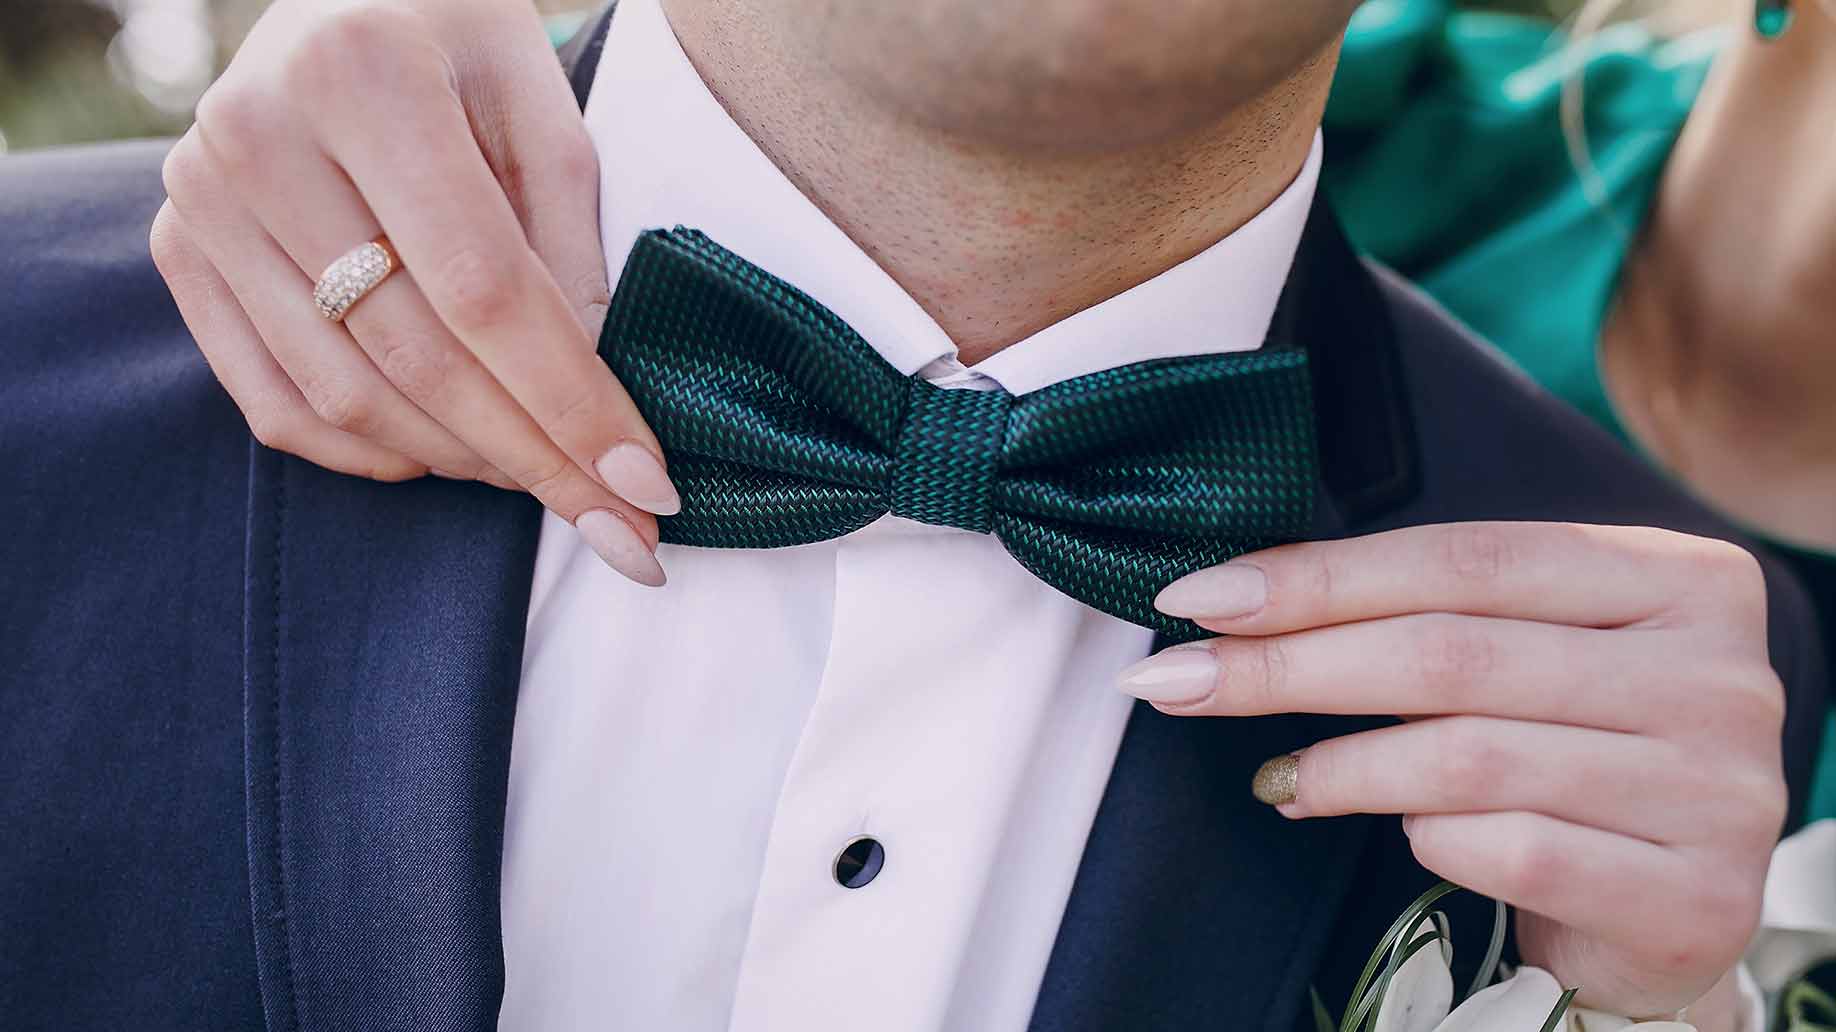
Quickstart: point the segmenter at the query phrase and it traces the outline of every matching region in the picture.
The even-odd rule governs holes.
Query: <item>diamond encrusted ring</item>
[[[342,321],[353,306],[387,278],[399,265],[399,260],[386,237],[380,237],[354,248],[330,263],[314,286],[313,298],[322,315],[335,322]]]

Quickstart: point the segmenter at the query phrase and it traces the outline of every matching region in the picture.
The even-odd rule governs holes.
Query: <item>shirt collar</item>
[[[609,31],[584,115],[601,167],[601,233],[609,270],[621,270],[638,235],[646,229],[689,225],[803,291],[841,317],[901,373],[954,383],[986,376],[1016,395],[1089,373],[1151,359],[1257,349],[1266,335],[1302,233],[1317,185],[1323,148],[1318,133],[1300,173],[1276,200],[1237,231],[1164,273],[1045,328],[978,364],[967,375],[947,334],[910,296],[791,183],[728,116],[684,55],[656,0],[623,0]]]

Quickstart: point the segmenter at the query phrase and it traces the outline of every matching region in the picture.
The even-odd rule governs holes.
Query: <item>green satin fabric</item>
[[[1016,397],[1003,390],[948,390],[898,372],[841,320],[808,296],[693,230],[643,233],[620,275],[599,348],[664,446],[682,513],[659,521],[663,541],[703,547],[773,548],[837,538],[888,514],[995,536],[1036,577],[1090,606],[1182,641],[1206,635],[1196,625],[1160,614],[1151,604],[1159,589],[1188,573],[1300,535],[1310,527],[1318,471],[1307,352],[1287,347],[1143,362],[1081,376]]]
[[[1505,14],[1455,10],[1449,0],[1366,0],[1349,27],[1325,122],[1327,139],[1322,181],[1355,244],[1413,280],[1546,387],[1625,439],[1602,385],[1595,347],[1630,243],[1650,208],[1665,163],[1726,34],[1716,31],[1668,41],[1632,25],[1615,26],[1579,47],[1564,47],[1545,21]],[[1828,654],[1836,657],[1836,557],[1775,544],[1804,580],[1819,608]],[[1587,145],[1599,177],[1591,191],[1569,152],[1559,112],[1564,85],[1583,74]],[[1807,817],[1836,817],[1836,723],[1833,717]]]

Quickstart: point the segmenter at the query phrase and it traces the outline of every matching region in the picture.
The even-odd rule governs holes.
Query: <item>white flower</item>
[[[1418,951],[1398,968],[1374,1024],[1374,1032],[1539,1032],[1564,991],[1550,973],[1534,967],[1518,968],[1513,976],[1480,991],[1449,1013],[1454,989],[1449,963],[1451,952],[1443,941]],[[1679,1022],[1634,1022],[1586,1010],[1571,1009],[1559,1028],[1564,1032],[1695,1032],[1693,1026]],[[1403,941],[1410,941],[1429,927],[1426,918]]]
[[[1762,988],[1773,992],[1814,964],[1836,956],[1836,879],[1829,875],[1836,867],[1836,818],[1812,823],[1780,844],[1774,853],[1765,890],[1761,929],[1747,952],[1746,963]]]
[[[1453,1002],[1454,986],[1450,968],[1451,946],[1444,939],[1418,951],[1397,968],[1374,1023],[1372,1032],[1433,1032],[1447,1016]],[[1428,917],[1424,917],[1402,941],[1407,944],[1432,926]],[[1526,1032],[1540,1032],[1536,1027]]]

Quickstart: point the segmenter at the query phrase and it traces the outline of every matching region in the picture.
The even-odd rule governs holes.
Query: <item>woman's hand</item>
[[[655,517],[678,508],[657,443],[624,390],[594,352],[607,301],[607,275],[597,229],[598,164],[570,89],[527,0],[281,0],[261,18],[232,64],[199,104],[197,123],[174,148],[164,168],[169,199],[153,224],[152,252],[205,356],[264,444],[346,473],[393,481],[432,473],[525,489],[572,523],[611,566],[640,583],[661,584]],[[312,301],[313,283],[335,257],[386,232],[404,266],[336,323],[323,318]]]
[[[1756,924],[1768,860],[1786,809],[1780,754],[1784,695],[1767,659],[1764,581],[1752,556],[1726,543],[1652,529],[1528,523],[1471,523],[1409,528],[1355,539],[1281,546],[1193,574],[1164,590],[1157,607],[1231,636],[1168,650],[1125,673],[1122,688],[1177,716],[1242,716],[1282,713],[1401,715],[1404,723],[1333,739],[1271,762],[1258,776],[1258,794],[1294,820],[1354,813],[1401,814],[1418,860],[1450,881],[1518,906],[1518,942],[1525,960],[1580,988],[1585,1006],[1634,1017],[1670,1014],[1705,997],[1737,962]]]

